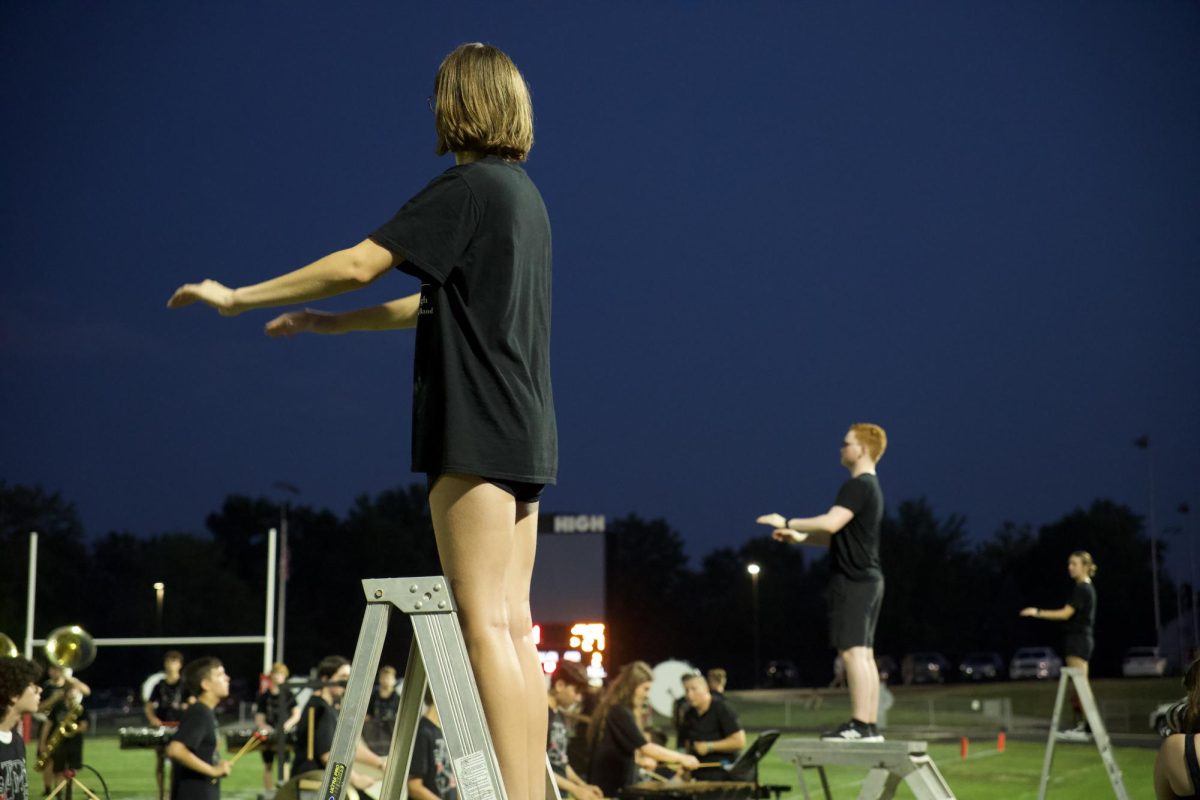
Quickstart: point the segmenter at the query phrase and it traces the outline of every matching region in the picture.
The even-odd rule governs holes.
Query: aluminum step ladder
[[[379,800],[406,800],[408,772],[427,685],[438,710],[457,785],[459,800],[507,800],[495,751],[485,719],[449,582],[442,576],[411,578],[369,579],[362,582],[367,604],[323,782],[321,800],[341,800],[346,791],[391,615],[395,609],[409,616],[414,632]],[[547,759],[546,800],[562,800]]]
[[[1124,786],[1121,771],[1116,762],[1111,743],[1087,679],[1079,668],[1065,667],[1061,671],[1059,684],[1046,749],[1038,796],[1039,800],[1046,800],[1056,741],[1058,737],[1060,720],[1068,683],[1072,683],[1079,698],[1094,741],[1106,769],[1117,800],[1129,800],[1129,796]]]
[[[820,779],[825,800],[832,798],[824,767],[835,765],[863,767],[868,770],[858,796],[859,800],[892,800],[901,782],[906,783],[916,800],[955,800],[955,796],[928,752],[927,743],[922,741],[834,742],[796,738],[780,741],[774,750],[780,757],[796,765],[802,795],[805,800],[812,800],[805,778],[805,768],[816,768]]]

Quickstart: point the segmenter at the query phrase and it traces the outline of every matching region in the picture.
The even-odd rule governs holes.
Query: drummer
[[[261,748],[263,764],[263,786],[269,792],[276,786],[273,771],[274,759],[283,739],[274,735],[278,729],[285,735],[293,730],[299,721],[301,711],[293,694],[285,685],[290,673],[288,667],[283,662],[276,662],[272,667],[269,677],[269,688],[258,695],[255,705],[255,721],[257,730],[271,734],[271,740]],[[290,765],[285,758],[281,758],[282,777],[286,782]]]
[[[155,728],[177,727],[182,717],[184,704],[184,693],[182,677],[183,657],[179,651],[171,650],[165,653],[163,659],[163,669],[164,677],[155,683],[144,706],[144,713],[150,725]],[[164,797],[164,776],[165,748],[156,748],[156,761],[155,774],[160,800]]]

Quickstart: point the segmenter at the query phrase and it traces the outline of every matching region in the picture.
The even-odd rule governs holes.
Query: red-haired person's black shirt
[[[834,571],[853,581],[864,581],[877,580],[883,577],[879,553],[881,523],[884,512],[884,499],[877,477],[869,472],[845,481],[839,491],[834,504],[852,511],[854,516],[844,528],[832,536],[830,546],[830,559]]]

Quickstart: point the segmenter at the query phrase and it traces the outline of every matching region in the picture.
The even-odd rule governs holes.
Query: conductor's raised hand
[[[319,333],[326,332],[328,324],[334,315],[310,309],[305,309],[300,311],[287,312],[271,320],[265,327],[266,335],[274,337],[285,337],[307,332]]]
[[[799,532],[788,529],[777,529],[772,532],[772,538],[777,541],[792,543],[802,543],[807,539],[807,535]]]
[[[185,284],[178,288],[167,303],[167,308],[180,308],[199,302],[205,303],[215,309],[223,316],[234,316],[240,312],[235,303],[234,290],[214,280],[207,279],[197,284]]]

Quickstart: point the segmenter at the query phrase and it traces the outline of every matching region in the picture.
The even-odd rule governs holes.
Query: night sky
[[[300,486],[302,502],[345,512],[355,495],[409,483],[412,332],[271,340],[261,334],[268,310],[227,319],[200,307],[168,312],[164,303],[178,284],[211,277],[232,285],[254,283],[361,240],[452,161],[434,156],[433,118],[425,104],[439,60],[459,43],[481,39],[509,52],[532,87],[537,129],[527,169],[545,196],[555,235],[554,375],[561,443],[560,485],[547,493],[543,510],[666,517],[696,555],[767,532],[752,523],[758,513],[816,514],[827,510],[843,477],[836,450],[847,423],[872,420],[887,428],[892,443],[879,472],[890,503],[926,495],[938,514],[964,513],[973,537],[987,537],[1005,520],[1041,525],[1104,496],[1146,513],[1151,457],[1160,529],[1188,523],[1175,507],[1189,501],[1193,535],[1200,536],[1200,20],[1197,2],[926,3],[706,2],[526,4],[274,3],[6,3],[0,27],[4,284],[0,297],[0,479],[42,485],[77,503],[88,532],[197,530],[228,493],[273,495],[276,480]],[[398,272],[357,293],[314,305],[336,311],[415,293],[418,282]]]

